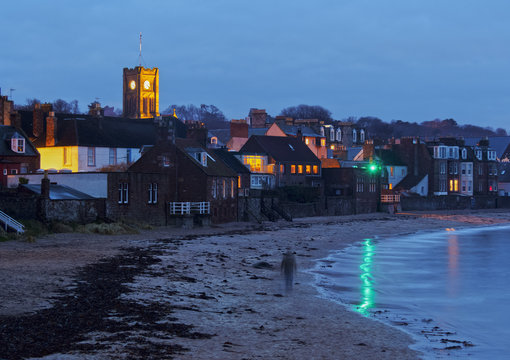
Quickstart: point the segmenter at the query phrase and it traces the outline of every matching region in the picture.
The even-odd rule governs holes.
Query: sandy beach
[[[285,222],[257,224],[239,223],[190,230],[161,228],[132,235],[55,234],[38,239],[33,243],[14,241],[0,243],[0,359],[34,358],[59,359],[266,359],[417,359],[421,354],[409,349],[412,339],[404,332],[353,312],[343,306],[319,297],[308,270],[332,251],[340,250],[366,238],[384,238],[422,231],[437,231],[510,222],[509,211],[447,211],[430,213],[419,212],[391,215],[381,213],[351,216],[295,219],[292,223]],[[282,255],[287,249],[296,253],[298,271],[292,291],[286,291],[280,270]]]

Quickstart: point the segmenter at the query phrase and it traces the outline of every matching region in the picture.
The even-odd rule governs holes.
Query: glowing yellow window
[[[298,165],[298,173],[301,174],[303,173],[303,165]]]
[[[335,150],[335,145],[331,145],[330,148],[331,150]]]
[[[283,175],[284,171],[284,166],[282,163],[280,166],[280,173],[282,173]]]
[[[291,165],[291,174],[295,174],[296,172],[296,166],[295,165]]]
[[[311,174],[311,166],[310,165],[306,165],[306,169],[305,167],[306,171],[306,174]]]
[[[392,187],[392,183],[389,183],[389,188],[391,191]]]
[[[241,176],[238,176],[238,188],[241,188]]]
[[[313,167],[313,172],[314,174],[318,174],[318,167],[319,166],[315,165]]]
[[[310,142],[309,138],[305,138],[305,143],[307,146]]]
[[[453,180],[450,180],[449,185],[450,183],[449,190],[452,191],[453,191],[454,187],[453,182]]]
[[[258,156],[245,156],[244,161],[245,164],[250,166],[250,170],[254,172],[261,172],[263,167],[263,161],[262,157]]]
[[[320,146],[326,146],[326,139],[325,138],[321,138],[320,144],[322,145]]]
[[[457,192],[458,190],[458,180],[454,180],[454,191]]]

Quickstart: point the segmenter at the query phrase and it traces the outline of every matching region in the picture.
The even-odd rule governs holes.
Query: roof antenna
[[[142,34],[140,31],[139,42],[139,65],[141,68],[142,54]]]

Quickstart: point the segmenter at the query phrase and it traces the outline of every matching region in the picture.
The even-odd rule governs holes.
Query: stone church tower
[[[135,68],[123,68],[123,117],[140,119],[151,118],[161,115],[159,113],[159,68],[148,69],[141,66],[136,66]]]

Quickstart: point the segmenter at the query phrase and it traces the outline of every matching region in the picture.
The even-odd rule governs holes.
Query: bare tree
[[[310,105],[301,104],[297,106],[293,106],[285,108],[280,112],[280,116],[291,117],[295,119],[317,119],[323,121],[328,122],[332,121],[331,112],[321,106],[317,105],[310,106]]]

